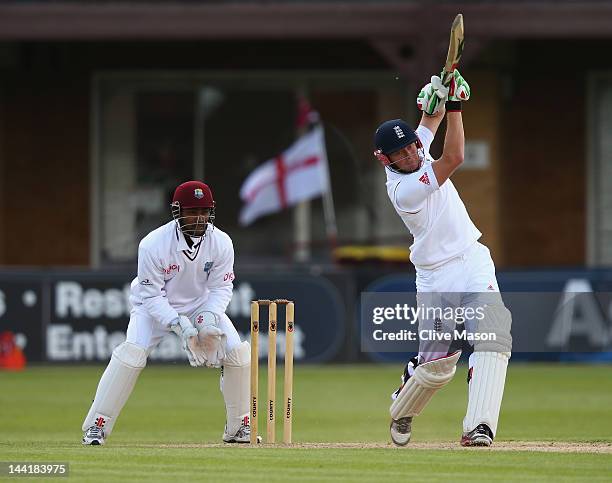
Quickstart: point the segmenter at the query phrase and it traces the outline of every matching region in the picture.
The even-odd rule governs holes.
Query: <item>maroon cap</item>
[[[173,200],[173,204],[176,203],[182,208],[213,208],[215,204],[214,202],[212,193],[208,185],[199,181],[188,181],[179,185],[174,192]]]

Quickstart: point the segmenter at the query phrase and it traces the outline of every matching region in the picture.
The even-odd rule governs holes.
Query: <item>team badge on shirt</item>
[[[427,173],[425,172],[418,180],[427,185],[430,185],[430,181]]]
[[[209,275],[211,274],[209,273],[213,266],[214,262],[210,261],[212,262],[205,262],[203,270],[205,270],[203,271]]]

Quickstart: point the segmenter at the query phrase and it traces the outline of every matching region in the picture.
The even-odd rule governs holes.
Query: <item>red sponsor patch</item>
[[[418,180],[427,185],[430,185],[430,181],[427,173],[424,173]]]
[[[163,269],[164,273],[169,275],[169,274],[173,272],[173,271],[180,272],[180,266],[176,264],[172,264],[165,268]]]
[[[490,285],[486,288],[488,289],[486,290],[495,291],[495,289],[492,284],[488,284]]]

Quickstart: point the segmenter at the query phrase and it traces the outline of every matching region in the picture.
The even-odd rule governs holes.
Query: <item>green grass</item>
[[[105,448],[80,446],[81,426],[103,367],[33,367],[21,373],[0,373],[0,461],[37,461],[70,462],[71,477],[81,481],[221,481],[245,479],[249,481],[381,481],[414,479],[436,481],[465,477],[472,480],[605,481],[612,480],[612,454],[472,450],[356,448],[187,447],[191,444],[220,442],[225,416],[216,371],[177,366],[150,366],[144,371]],[[510,364],[497,441],[612,442],[612,386],[609,366]],[[389,395],[399,381],[400,366],[362,365],[354,366],[296,366],[294,396],[294,440],[298,442],[326,442],[387,443]],[[414,425],[413,442],[457,442],[466,405],[465,366],[459,367],[455,380],[437,395]],[[282,394],[282,368],[279,368],[278,395]],[[263,396],[266,386],[263,371],[259,386]],[[260,433],[265,432],[263,417],[260,421]],[[279,421],[277,440],[281,437],[282,425]]]

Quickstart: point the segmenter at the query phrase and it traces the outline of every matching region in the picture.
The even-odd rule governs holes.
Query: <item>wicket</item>
[[[275,443],[276,383],[276,345],[277,323],[277,305],[285,305],[286,318],[284,381],[284,392],[283,403],[284,407],[283,444],[290,444],[292,440],[293,382],[293,344],[294,322],[294,304],[291,300],[282,299],[270,300],[264,299],[251,301],[251,369],[250,392],[250,424],[251,428],[250,443],[256,445],[258,432],[258,394],[259,352],[260,306],[268,306],[268,363],[267,412],[267,443]]]

